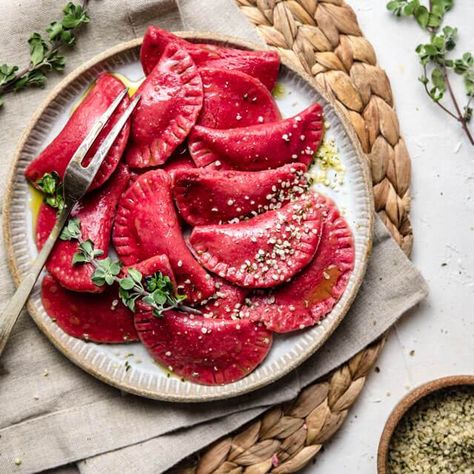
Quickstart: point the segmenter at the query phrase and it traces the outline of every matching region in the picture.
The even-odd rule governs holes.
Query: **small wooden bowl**
[[[445,377],[428,382],[413,390],[404,397],[395,407],[391,413],[384,427],[378,447],[377,462],[377,470],[378,474],[388,474],[388,455],[391,438],[398,424],[405,413],[418,401],[428,395],[438,390],[450,387],[461,386],[474,386],[474,375],[458,375]]]

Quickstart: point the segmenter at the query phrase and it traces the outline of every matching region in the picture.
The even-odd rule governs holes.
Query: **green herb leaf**
[[[168,276],[164,276],[161,272],[159,272],[145,279],[145,286],[148,291],[152,292],[158,289],[163,289],[169,291],[172,287],[171,281]]]
[[[48,173],[44,174],[42,178],[37,181],[37,187],[45,194],[50,195],[54,195],[57,190],[59,179],[59,175],[55,172],[50,173],[52,174]]]
[[[466,93],[468,97],[474,97],[474,70],[469,70],[471,71],[467,71],[464,75],[464,82]]]
[[[131,295],[127,290],[125,290],[121,287],[119,287],[119,296],[123,304],[127,307],[133,312],[135,311],[135,305],[136,299],[140,296],[139,294],[135,295]]]
[[[125,290],[131,290],[133,287],[134,289],[135,284],[134,280],[130,277],[128,276],[129,277],[122,278],[119,283],[120,287]]]
[[[63,31],[63,27],[62,23],[57,21],[53,21],[46,29],[50,41],[53,41],[61,37],[61,35]]]
[[[84,24],[89,22],[89,17],[81,5],[76,5],[70,1],[66,6],[63,11],[64,14],[62,24],[64,28],[69,29],[75,29]]]
[[[454,49],[455,48],[458,34],[458,32],[457,28],[454,28],[447,26],[443,28],[443,32],[444,40],[446,51],[450,51]]]
[[[152,306],[155,304],[155,300],[153,296],[152,295],[148,295],[144,297],[143,297],[142,301],[146,304]]]
[[[155,290],[152,294],[154,300],[157,305],[163,305],[167,302],[168,296],[167,294],[160,290]]]
[[[428,78],[424,75],[423,75],[418,78],[421,83],[425,85],[429,83],[429,82]]]
[[[39,33],[33,33],[31,37],[29,38],[28,43],[30,47],[30,60],[32,65],[35,66],[42,63],[48,50],[48,46]]]
[[[69,2],[63,10],[63,16],[61,20],[51,22],[46,29],[47,36],[46,40],[40,33],[33,33],[28,41],[30,55],[29,66],[19,73],[20,67],[4,64],[0,66],[0,97],[11,92],[16,92],[28,87],[44,87],[46,80],[46,73],[52,70],[61,72],[65,66],[65,57],[59,53],[63,46],[71,47],[75,42],[75,31],[83,25],[89,22],[89,17],[84,8],[80,5]],[[1,106],[4,101],[0,101]]]
[[[63,188],[59,176],[56,172],[52,172],[51,174],[47,173],[40,179],[36,182],[36,186],[44,195],[43,199],[45,203],[59,211],[63,209],[64,205],[63,192]]]
[[[76,252],[73,256],[72,263],[74,265],[87,262],[86,257],[81,253]]]
[[[420,5],[419,1],[415,0],[410,2],[404,7],[403,12],[403,16],[409,16],[414,14],[416,10],[420,7]]]
[[[44,87],[46,80],[46,75],[39,69],[28,72],[16,81],[15,80],[13,87],[15,92],[27,87]]]
[[[80,242],[79,247],[84,254],[93,256],[94,247],[94,244],[92,240],[88,239],[86,241]]]
[[[128,276],[130,276],[134,282],[139,283],[140,283],[142,279],[142,275],[140,272],[133,268],[129,268],[128,271]]]
[[[106,274],[105,277],[105,282],[110,286],[114,284],[115,280],[113,276],[109,274]]]
[[[58,54],[60,53],[56,52],[49,55],[45,63],[48,67],[49,68],[58,72],[60,72],[64,70],[65,66],[65,57]]]
[[[120,271],[121,267],[120,263],[117,261],[112,261],[110,257],[107,257],[103,259],[97,260],[96,257],[103,255],[103,251],[99,249],[94,249],[90,255],[90,262],[96,267],[92,277],[92,281],[99,286],[103,286],[105,284],[109,285],[113,285],[116,280],[116,275],[118,275]]]
[[[106,282],[105,276],[104,276],[97,274],[97,269],[93,274],[91,278],[91,281],[97,286],[104,286]]]
[[[61,41],[66,45],[70,47],[73,46],[76,40],[76,38],[73,33],[69,30],[63,30],[61,34]]]
[[[464,109],[464,118],[467,123],[468,123],[471,121],[473,114],[473,108],[468,106],[467,105]]]
[[[410,16],[413,12],[413,8],[412,4],[414,4],[417,2],[410,2],[409,4],[407,0],[392,0],[387,3],[386,7],[390,11],[397,16]]]
[[[466,73],[469,69],[473,67],[474,61],[474,59],[471,53],[465,53],[462,58],[454,60],[454,63],[453,68],[456,73],[461,75]]]
[[[416,20],[421,27],[425,28],[428,26],[429,22],[430,16],[429,12],[426,7],[422,6],[420,6],[414,10],[413,14]]]
[[[444,16],[444,15],[447,11],[451,10],[454,4],[454,0],[431,0],[431,12],[436,15],[438,15],[442,20]]]
[[[65,241],[76,240],[80,239],[82,235],[81,228],[80,219],[76,217],[77,218],[71,218],[64,227],[60,235],[60,239]]]
[[[111,263],[109,267],[109,272],[114,276],[118,275],[120,273],[122,266],[120,262],[118,261],[111,261]]]
[[[433,85],[430,91],[431,96],[433,100],[438,101],[442,99],[445,91],[446,91],[446,85],[443,73],[439,67],[435,67],[432,71],[431,77],[431,81]]]
[[[2,85],[8,83],[14,79],[15,75],[19,68],[16,66],[11,66],[6,64],[2,64],[0,67],[0,85]]]

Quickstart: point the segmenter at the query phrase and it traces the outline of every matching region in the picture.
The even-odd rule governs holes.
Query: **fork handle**
[[[73,206],[65,206],[60,213],[56,221],[56,223],[49,236],[38,255],[34,261],[32,266],[25,276],[7,305],[0,317],[0,357],[5,347],[12,330],[37,280],[62,229],[68,218]]]

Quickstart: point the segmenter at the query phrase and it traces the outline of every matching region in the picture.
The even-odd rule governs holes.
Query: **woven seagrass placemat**
[[[256,27],[267,44],[293,63],[307,72],[343,107],[358,136],[371,167],[375,207],[376,211],[406,254],[410,253],[413,239],[409,216],[411,163],[404,141],[401,136],[388,76],[378,65],[373,47],[362,34],[354,11],[342,0],[236,0],[240,8]],[[308,387],[292,402],[272,408],[254,423],[219,441],[175,471],[204,474],[213,473],[252,474],[296,472],[308,463],[341,426],[363,387],[366,379],[383,347],[383,339],[369,346],[328,376]]]

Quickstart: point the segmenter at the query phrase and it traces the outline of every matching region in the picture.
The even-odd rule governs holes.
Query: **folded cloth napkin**
[[[98,381],[80,370],[54,349],[25,313],[19,321],[0,363],[0,472],[30,473],[76,463],[76,468],[83,474],[120,472],[145,474],[162,472],[183,458],[251,420],[273,405],[294,398],[303,387],[335,368],[385,332],[399,317],[423,298],[427,291],[424,280],[391,238],[381,222],[377,219],[373,250],[366,277],[355,303],[339,328],[322,349],[296,371],[268,387],[248,395],[225,401],[186,405],[152,401],[125,394]],[[231,0],[105,0],[90,3],[92,21],[80,35],[77,48],[68,55],[68,71],[94,55],[122,41],[141,36],[148,24],[157,24],[170,30],[189,29],[218,32],[241,37],[257,42],[262,41]],[[3,33],[1,60],[10,63],[23,62],[27,54],[25,44],[31,32],[40,30],[59,14],[58,3],[24,0],[3,5],[4,13],[0,18],[0,28]],[[46,94],[40,90],[29,90],[8,98],[0,117],[0,139],[3,159],[0,165],[4,178],[23,127]],[[13,291],[2,246],[0,257],[0,296],[5,302]],[[48,89],[62,78],[53,76],[49,81]]]

